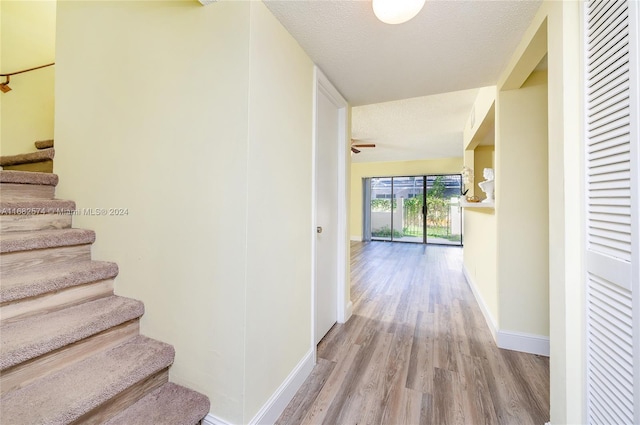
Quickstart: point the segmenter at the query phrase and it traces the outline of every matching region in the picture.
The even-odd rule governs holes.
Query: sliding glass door
[[[392,235],[393,221],[395,209],[393,207],[394,202],[393,195],[393,178],[371,178],[371,195],[370,212],[371,240],[393,240]]]
[[[461,213],[458,201],[461,185],[460,175],[427,175],[419,176],[383,177],[366,179],[366,202],[370,204],[365,209],[365,221],[368,227],[364,230],[364,234],[370,234],[372,240],[461,245]]]
[[[398,225],[393,228],[398,230],[399,236],[396,240],[407,242],[414,242],[423,243],[425,234],[424,207],[424,176],[416,177],[393,177],[394,187],[397,200],[398,218]]]
[[[457,245],[462,245],[462,212],[459,202],[459,198],[461,191],[461,175],[457,174],[451,175],[426,175],[426,243]]]

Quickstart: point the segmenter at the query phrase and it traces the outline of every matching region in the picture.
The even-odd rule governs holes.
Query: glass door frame
[[[369,220],[363,219],[363,224],[368,222],[370,229],[363,231],[371,236],[371,240],[379,241],[396,242],[437,245],[446,246],[463,246],[463,213],[462,208],[458,205],[459,219],[460,238],[458,243],[446,243],[430,242],[428,234],[428,207],[427,203],[428,191],[428,177],[434,178],[449,176],[457,176],[462,186],[462,176],[458,173],[445,173],[435,174],[431,174],[407,175],[371,177],[367,179],[369,183],[369,187],[363,189],[369,191],[369,205],[364,208],[369,215]],[[396,230],[394,227],[394,218],[397,208],[401,207],[395,192],[396,186],[394,181],[399,178],[422,178],[422,208],[420,212],[422,219],[422,241],[401,240],[402,236],[398,238],[393,236]],[[373,221],[371,218],[371,212],[372,200],[381,198],[374,198],[373,191],[373,181],[376,179],[388,179],[390,182],[390,197],[390,234],[388,238],[382,237],[374,237]],[[448,208],[449,221],[451,224],[451,209],[456,204],[449,201]],[[449,196],[449,199],[458,198],[458,196]],[[366,200],[367,196],[362,199]],[[394,207],[394,200],[396,202]]]

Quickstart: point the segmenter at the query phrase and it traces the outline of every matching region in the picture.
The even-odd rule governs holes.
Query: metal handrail
[[[0,77],[7,77],[23,73],[47,67],[55,65],[55,63],[50,63],[44,65],[27,69],[10,73],[6,73],[0,74]]]
[[[0,92],[5,93],[11,91],[11,87],[9,87],[10,81],[10,76],[16,75],[43,68],[55,65],[55,63],[50,63],[44,65],[23,70],[10,73],[0,74],[0,77],[5,77],[6,79],[4,82],[0,83]]]

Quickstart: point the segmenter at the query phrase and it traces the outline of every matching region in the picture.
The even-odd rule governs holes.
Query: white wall
[[[583,109],[582,92],[582,18],[580,2],[550,2],[544,6],[548,7],[549,55],[549,151],[550,211],[554,212],[549,216],[550,238],[549,266],[551,361],[551,423],[581,424],[585,422],[585,396],[584,295],[584,227],[585,218],[583,190],[583,132],[582,113]],[[552,186],[551,182],[563,182]]]
[[[59,197],[77,200],[79,208],[113,207],[128,208],[128,215],[120,217],[75,216],[76,226],[97,230],[94,259],[116,261],[120,267],[115,293],[140,299],[146,304],[142,333],[174,344],[177,352],[170,379],[208,394],[213,415],[232,423],[248,423],[311,347],[311,272],[311,171],[312,62],[259,2],[219,2],[204,8],[195,1],[149,2],[60,2],[58,8],[56,103],[56,173],[60,174]]]

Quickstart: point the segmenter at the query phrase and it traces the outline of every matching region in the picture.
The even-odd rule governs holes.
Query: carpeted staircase
[[[145,310],[140,301],[113,295],[113,282],[118,273],[117,264],[91,260],[91,245],[96,238],[93,231],[72,228],[73,202],[53,198],[58,178],[55,174],[6,170],[0,172],[0,423],[15,425],[55,424],[190,425],[199,423],[209,411],[208,397],[168,382],[168,369],[174,359],[173,346],[139,335],[139,320]]]
[[[14,170],[53,173],[53,161],[55,153],[53,140],[35,141],[36,152],[6,156],[0,156],[0,166],[5,170]]]

